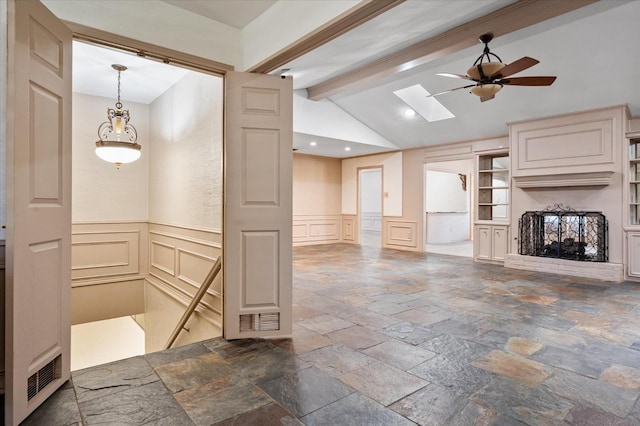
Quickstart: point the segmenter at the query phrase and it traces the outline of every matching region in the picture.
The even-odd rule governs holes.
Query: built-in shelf
[[[629,201],[630,225],[640,225],[640,138],[630,139],[629,150],[629,171],[628,178],[629,184],[628,188],[629,192]]]
[[[509,189],[509,156],[505,153],[496,153],[492,154],[479,155],[477,166],[478,174],[477,178],[478,184],[477,201],[477,221],[503,221],[507,220]]]

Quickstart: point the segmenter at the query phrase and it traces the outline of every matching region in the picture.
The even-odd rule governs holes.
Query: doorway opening
[[[130,53],[91,44],[73,41],[72,210],[72,369],[83,368],[162,349],[186,307],[221,252],[222,242],[222,190],[223,78],[142,58]],[[120,64],[128,67],[121,77],[123,108],[130,111],[130,123],[136,127],[143,155],[135,162],[117,167],[98,158],[94,152],[98,126],[107,119],[106,110],[114,107],[117,79],[111,64]],[[204,301],[174,345],[178,346],[222,335],[222,282],[217,279],[206,295]],[[96,336],[111,336],[107,346],[98,347],[90,340]],[[122,345],[136,351],[122,350]]]
[[[425,233],[424,237],[425,245],[424,250],[429,253],[435,253],[467,257],[473,257],[472,227],[473,215],[473,171],[474,167],[472,159],[426,163],[424,167],[424,225]]]
[[[382,244],[382,218],[383,212],[382,195],[382,168],[378,167],[374,168],[369,168],[359,169],[358,174],[359,189],[358,200],[358,208],[359,228],[360,242],[361,246],[380,248]]]

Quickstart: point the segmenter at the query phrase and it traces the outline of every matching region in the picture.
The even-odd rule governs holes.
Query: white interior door
[[[228,339],[262,336],[291,336],[292,317],[292,79],[269,75],[229,72],[225,79],[225,180],[223,265],[224,281],[224,335]]]
[[[7,235],[6,292],[6,373],[5,424],[16,425],[36,408],[70,377],[70,306],[71,170],[71,32],[38,1],[10,1],[8,5],[8,30],[7,165]]]

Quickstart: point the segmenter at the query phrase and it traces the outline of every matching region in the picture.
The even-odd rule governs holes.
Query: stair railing
[[[173,344],[181,332],[183,330],[188,331],[185,327],[187,322],[206,293],[221,269],[221,256],[219,256],[202,284],[194,296],[168,340],[163,349],[169,349]]]

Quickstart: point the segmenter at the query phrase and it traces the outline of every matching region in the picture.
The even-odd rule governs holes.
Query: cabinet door
[[[629,233],[627,242],[628,244],[628,275],[634,277],[640,277],[640,233]]]
[[[502,226],[494,226],[492,229],[492,259],[497,260],[504,261],[507,250],[507,246],[508,242],[507,237],[507,228]]]
[[[491,227],[487,225],[480,225],[476,226],[475,239],[475,255],[477,259],[486,260],[491,260],[492,250],[492,241]]]

